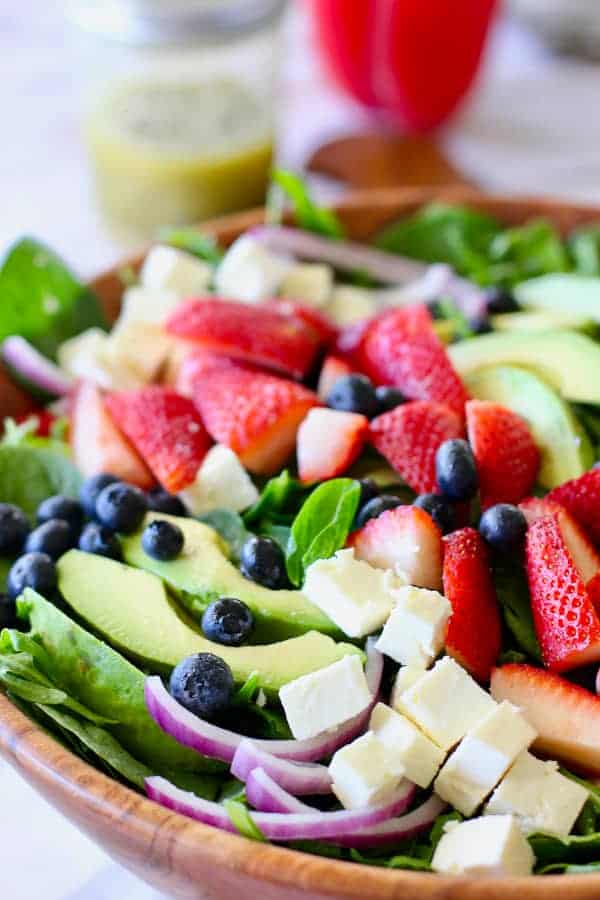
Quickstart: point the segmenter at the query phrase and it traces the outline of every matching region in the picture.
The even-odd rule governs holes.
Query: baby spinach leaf
[[[291,528],[287,526],[268,522],[260,522],[257,529],[260,534],[271,538],[277,542],[283,551],[285,553],[286,553],[289,540],[291,533]]]
[[[242,803],[236,800],[229,799],[224,801],[224,806],[231,821],[234,826],[241,835],[255,841],[264,842],[267,840],[253,820],[246,806]]]
[[[244,543],[251,535],[245,527],[243,519],[236,513],[230,510],[224,509],[217,509],[198,517],[199,521],[213,528],[225,541],[229,546],[231,558],[236,562],[240,560],[241,551]]]
[[[67,695],[61,690],[26,680],[14,674],[7,669],[0,667],[0,682],[13,694],[26,701],[50,705],[62,705],[67,699]]]
[[[576,229],[568,238],[567,245],[575,266],[575,270],[580,274],[588,276],[600,276],[600,226],[591,226],[587,228]]]
[[[237,800],[241,802],[245,802],[245,784],[237,779],[235,778],[230,778],[223,782],[222,782],[219,794],[219,803],[228,800]]]
[[[597,862],[600,854],[600,832],[583,835],[571,835],[564,837],[539,832],[530,835],[528,839],[536,856],[539,865],[543,866],[554,863],[580,863]]]
[[[456,811],[449,813],[445,813],[437,817],[431,829],[430,836],[431,856],[432,856],[444,833],[445,828],[448,823],[455,822],[459,823],[459,822],[463,821],[463,816]]]
[[[37,508],[43,499],[54,494],[65,494],[69,496],[77,496],[81,480],[81,475],[72,463],[63,454],[47,449],[21,444],[17,446],[0,445],[0,495],[3,501],[16,504],[33,520]]]
[[[569,258],[560,235],[552,223],[543,219],[535,219],[523,225],[507,229],[496,236],[490,245],[490,259],[492,263],[501,264],[506,267],[505,281],[510,272],[509,280],[513,282],[548,273],[566,271],[570,268]]]
[[[180,769],[168,769],[160,769],[160,775],[168,780],[182,790],[190,792],[202,798],[209,800],[215,800],[219,792],[221,784],[221,778],[217,776],[203,775],[202,774]]]
[[[493,567],[493,576],[497,594],[501,607],[505,624],[517,647],[531,659],[541,662],[541,653],[534,626],[527,583],[523,573],[515,567],[500,563]],[[507,651],[514,650],[514,647],[507,647]]]
[[[580,865],[565,863],[558,863],[545,866],[537,870],[537,875],[558,874],[578,875],[591,874],[600,871],[600,862],[592,862]]]
[[[344,238],[344,229],[336,214],[329,208],[318,206],[312,199],[304,180],[295,173],[280,169],[274,171],[272,178],[275,185],[280,188],[291,202],[297,226],[305,230],[321,234],[334,239]]]
[[[262,491],[258,501],[243,514],[243,518],[246,525],[250,525],[259,520],[271,518],[276,513],[281,513],[293,503],[301,498],[307,489],[296,479],[292,477],[287,469],[268,481]]]
[[[185,251],[204,261],[216,266],[221,261],[223,254],[215,239],[210,235],[191,227],[165,227],[159,231],[158,237],[160,241],[178,249]]]

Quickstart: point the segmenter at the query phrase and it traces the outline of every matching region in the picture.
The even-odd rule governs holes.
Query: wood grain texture
[[[233,836],[173,814],[100,773],[63,748],[0,694],[0,752],[39,792],[118,861],[152,885],[174,896],[202,900],[369,900],[556,900],[596,900],[600,895],[600,875],[497,880],[450,879],[427,874],[384,870],[319,858]],[[577,225],[600,220],[600,209],[581,208],[547,201],[489,197],[465,189],[386,191],[355,194],[338,208],[352,238],[366,238],[394,218],[410,212],[433,198],[469,203],[512,224],[538,215],[550,216],[564,232]],[[204,225],[227,244],[249,225],[262,220],[259,211]],[[93,282],[111,314],[117,309],[121,286],[117,273],[111,271]]]

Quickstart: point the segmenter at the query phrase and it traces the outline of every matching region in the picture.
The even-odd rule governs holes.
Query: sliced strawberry
[[[525,664],[508,664],[497,669],[492,673],[491,688],[492,696],[499,702],[506,700],[519,708],[539,734],[533,746],[540,754],[560,760],[571,767],[600,776],[600,697],[581,687],[570,682],[556,674]]]
[[[462,417],[468,393],[451,363],[445,348],[434,329],[430,314],[425,306],[417,305],[392,310],[374,319],[364,335],[358,352],[362,370],[377,384],[386,384],[398,387],[407,398],[418,400],[429,400],[444,403]]]
[[[580,477],[569,481],[551,491],[546,499],[554,500],[564,506],[585,529],[595,543],[600,544],[600,469],[592,469]]]
[[[490,568],[487,548],[479,532],[469,527],[455,532],[444,538],[443,583],[444,593],[452,607],[452,615],[449,622],[446,640],[446,650],[479,681],[487,682],[501,650],[501,619],[498,602]]]
[[[170,388],[158,386],[151,386],[139,390],[111,394],[106,401],[110,414],[144,459],[156,478],[168,492],[177,493],[192,483],[205,456],[211,446],[211,442],[193,402]]]
[[[350,325],[345,326],[339,330],[333,349],[336,354],[356,365],[356,371],[359,367],[359,358],[363,342],[369,330],[378,317],[370,319],[365,319]]]
[[[281,468],[293,451],[299,426],[309,410],[318,404],[318,398],[313,392],[292,381],[230,362],[222,367],[209,369],[203,375],[197,372],[193,380],[193,398],[208,431],[215,441],[228,446],[237,454],[246,468],[257,474],[274,474]]]
[[[369,424],[365,416],[353,413],[323,408],[318,408],[310,411],[300,426],[297,439],[297,456],[300,479],[305,483],[311,483],[335,477],[346,471],[359,455],[363,448],[368,434]]]
[[[435,456],[440,444],[448,439],[463,437],[463,426],[461,416],[443,404],[431,401],[414,401],[400,406],[375,418],[371,423],[370,438],[372,444],[416,493],[427,493],[436,491]]]
[[[294,377],[301,378],[307,373],[313,362],[319,346],[314,329],[307,326],[298,318],[270,309],[217,299],[190,300],[177,308],[167,321],[166,330],[175,336],[191,341],[204,348],[233,358],[280,371]]]
[[[353,368],[349,363],[339,357],[330,355],[325,358],[322,366],[319,378],[317,390],[318,395],[321,400],[326,401],[336,381],[341,378],[353,373]]]
[[[338,335],[338,329],[334,323],[328,316],[312,307],[299,301],[284,298],[268,300],[262,305],[288,316],[297,318],[314,333],[315,339],[320,343],[327,347],[335,343]]]
[[[596,612],[599,617],[600,615],[600,570],[586,583],[586,589]]]
[[[543,498],[533,497],[526,498],[519,503],[519,507],[525,516],[529,526],[539,519],[560,511],[564,508],[559,504],[550,500],[547,496]]]
[[[83,475],[87,477],[101,473],[108,473],[143,489],[148,489],[155,483],[155,479],[145,463],[117,427],[110,416],[100,391],[97,386],[89,382],[80,382],[74,393],[71,411],[70,440],[74,462]]]
[[[541,518],[554,515],[558,516],[562,536],[580,574],[586,584],[593,578],[600,569],[600,556],[584,531],[574,517],[568,513],[566,509],[558,503],[545,497],[546,498],[529,498],[519,504],[519,508],[521,509],[530,525]]]
[[[539,470],[540,456],[527,423],[513,411],[497,403],[475,400],[467,402],[466,410],[468,438],[476,461],[479,478],[481,506],[484,510],[500,502],[516,504],[530,492]]]
[[[442,575],[442,536],[441,531],[425,511],[415,506],[399,506],[371,519],[359,530],[353,533],[349,539],[349,544],[354,547],[356,556],[379,568],[392,569],[405,575],[408,583],[421,587],[437,590],[441,589]]]
[[[216,369],[222,369],[236,364],[228,358],[206,350],[194,349],[183,360],[179,367],[174,385],[175,390],[180,394],[187,397],[193,397],[195,383],[199,378],[203,378],[206,374]]]

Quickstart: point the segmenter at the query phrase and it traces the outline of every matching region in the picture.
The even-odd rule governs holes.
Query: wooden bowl
[[[453,878],[363,866],[317,857],[236,837],[172,813],[100,773],[63,748],[0,694],[0,751],[32,786],[120,863],[157,888],[173,896],[209,900],[244,900],[259,897],[263,900],[393,900],[548,900],[560,896],[562,900],[599,900],[600,876],[561,876],[498,880]],[[431,190],[418,189],[359,193],[338,208],[352,238],[365,240],[383,225],[433,199],[467,203],[512,224],[537,216],[548,216],[563,232],[581,224],[600,221],[600,210],[531,199],[495,198],[465,189]],[[225,244],[262,217],[259,211],[211,222],[210,229]],[[117,313],[122,286],[115,269],[93,282],[110,316]]]

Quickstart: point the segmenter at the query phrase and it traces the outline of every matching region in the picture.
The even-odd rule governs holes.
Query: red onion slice
[[[366,849],[395,843],[399,841],[409,839],[431,828],[437,818],[446,808],[446,804],[436,795],[432,795],[429,799],[416,809],[400,817],[395,817],[350,836],[339,837],[334,842],[339,846],[350,847],[356,849]]]
[[[45,393],[55,396],[63,396],[69,393],[73,383],[58,366],[44,356],[23,337],[16,335],[7,338],[2,342],[1,351],[2,358],[16,373],[28,382]]]
[[[258,767],[251,772],[247,779],[245,793],[248,802],[256,811],[287,814],[300,813],[308,814],[314,812],[313,808],[299,800],[274,780],[265,769]]]
[[[314,795],[331,793],[331,777],[327,767],[316,763],[299,763],[275,756],[267,752],[250,739],[244,739],[240,744],[236,752],[231,765],[231,774],[246,783],[253,770],[260,769],[264,770],[280,787],[294,795]]]

